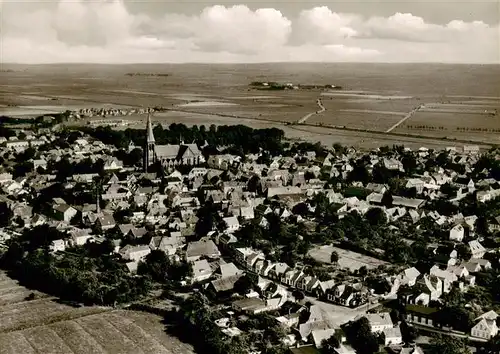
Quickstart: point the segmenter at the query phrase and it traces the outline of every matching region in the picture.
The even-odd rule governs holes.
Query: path
[[[464,333],[465,334],[458,333],[454,331],[451,331],[432,327],[421,325],[417,323],[411,323],[412,326],[422,331],[436,333],[454,337],[465,339],[472,341],[479,342],[487,342],[487,340],[482,338],[472,337]]]
[[[424,105],[420,105],[412,110],[402,119],[387,130],[386,133],[389,133],[407,120],[413,116],[416,112],[425,107]]]
[[[319,111],[316,111],[308,114],[303,117],[297,121],[298,124],[302,124],[306,122],[311,116],[322,113],[326,111],[326,108],[324,107],[320,98],[318,98],[316,102],[320,109]]]

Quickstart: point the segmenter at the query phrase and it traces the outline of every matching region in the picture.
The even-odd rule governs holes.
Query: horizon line
[[[394,65],[410,65],[422,64],[445,65],[500,65],[500,61],[498,62],[448,62],[427,61],[417,62],[395,62],[345,61],[326,61],[322,62],[312,61],[264,61],[262,62],[145,62],[123,63],[116,63],[110,62],[106,63],[96,62],[60,62],[36,63],[0,62],[0,66],[7,65],[43,66],[44,65],[114,65],[118,66],[135,65],[260,65],[264,64],[268,65],[281,64],[371,64]]]

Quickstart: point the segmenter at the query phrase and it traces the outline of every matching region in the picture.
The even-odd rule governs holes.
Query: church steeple
[[[144,171],[147,172],[149,166],[151,166],[155,161],[155,140],[153,132],[153,130],[151,122],[150,114],[149,113],[147,118],[146,135],[147,133],[146,141],[146,145],[144,149],[144,164],[143,162]]]
[[[147,121],[147,143],[155,143],[155,140],[152,127],[150,116],[150,114],[148,114]]]

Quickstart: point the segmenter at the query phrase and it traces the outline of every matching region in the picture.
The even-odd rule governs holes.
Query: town
[[[482,150],[473,145],[451,146],[441,152],[423,147],[415,151],[401,146],[384,146],[368,152],[337,144],[330,147],[286,139],[279,129],[254,129],[243,126],[153,126],[150,114],[142,129],[113,130],[109,127],[59,126],[46,121],[29,129],[0,128],[0,266],[13,277],[30,287],[82,306],[138,307],[163,314],[173,333],[182,333],[202,353],[302,354],[445,353],[499,353],[500,269],[500,149]]]

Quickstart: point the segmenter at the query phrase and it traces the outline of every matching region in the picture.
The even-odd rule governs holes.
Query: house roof
[[[54,206],[54,210],[58,211],[62,213],[64,213],[69,210],[74,208],[69,205],[65,204],[61,204]]]
[[[234,263],[226,263],[220,265],[220,270],[221,276],[222,278],[229,277],[236,275],[238,275],[242,273],[242,270],[238,269]]]
[[[220,255],[220,252],[215,244],[212,240],[208,239],[201,239],[201,240],[189,243],[187,247],[186,253],[186,257],[194,257],[208,255],[206,256],[213,255]]]
[[[491,310],[481,315],[474,320],[478,320],[483,319],[490,320],[496,320],[498,316],[498,314],[493,310]]]
[[[212,270],[210,265],[207,260],[199,260],[193,263],[193,276],[195,277],[200,275],[211,274]]]
[[[99,215],[97,219],[99,222],[101,226],[111,226],[116,224],[114,218],[112,214],[102,213],[104,214]]]
[[[242,276],[242,274],[238,274],[236,275],[235,275],[212,281],[211,283],[214,288],[216,292],[220,292],[232,290],[234,287],[234,285],[238,279]]]

